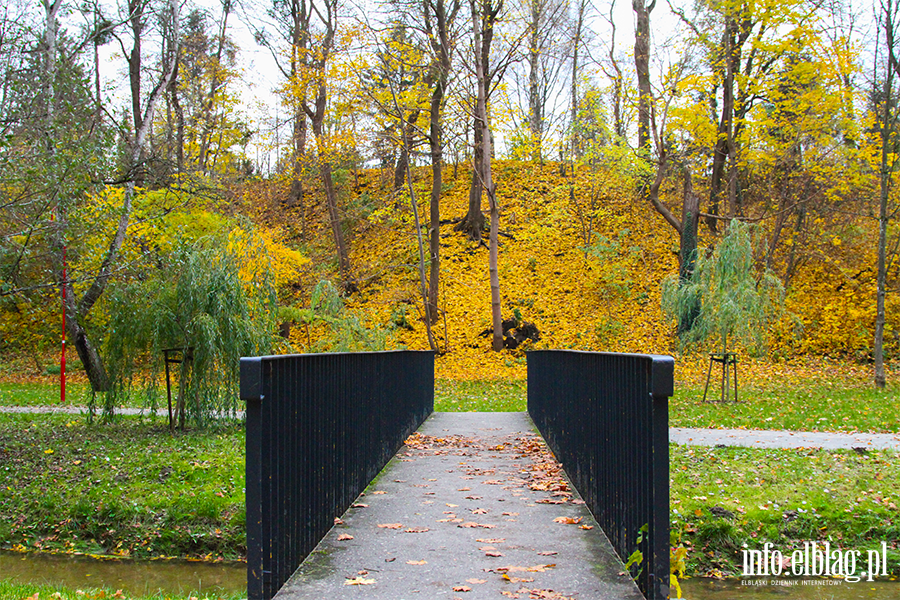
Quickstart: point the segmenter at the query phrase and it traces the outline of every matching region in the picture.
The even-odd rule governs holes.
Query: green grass
[[[134,418],[119,417],[113,424],[87,424],[84,418],[67,415],[0,414],[0,547],[140,557],[165,556],[240,558],[246,551],[244,497],[244,437],[242,424],[232,424],[205,431],[170,434],[161,419],[155,422]]]
[[[670,425],[680,427],[711,427],[853,432],[858,431],[900,433],[900,411],[896,408],[900,393],[900,385],[893,383],[880,391],[869,385],[855,385],[842,382],[808,380],[799,382],[786,381],[776,387],[774,383],[764,386],[745,385],[739,389],[739,403],[703,403],[703,387],[679,386],[670,402]]]
[[[59,383],[22,383],[0,382],[0,406],[53,406],[61,404]],[[66,389],[67,395],[66,404],[82,406],[87,405],[89,393],[89,385],[81,383],[68,383]]]
[[[739,575],[743,544],[756,549],[768,541],[781,551],[802,547],[804,541],[830,540],[832,545],[863,551],[868,548],[879,549],[883,540],[891,548],[888,562],[895,576],[900,575],[900,523],[896,519],[900,493],[900,462],[896,452],[880,450],[861,455],[853,451],[785,450],[689,447],[672,445],[670,449],[671,497],[671,522],[673,535],[679,536],[689,549],[689,574],[702,575],[716,570],[726,575]],[[734,517],[716,516],[711,510],[716,507],[730,511]]]
[[[112,588],[94,588],[74,589],[57,586],[8,583],[0,580],[0,599],[5,600],[131,600],[239,600],[246,598],[246,593],[218,594],[211,594],[194,592],[182,595],[157,594],[149,595],[138,595],[126,594]]]
[[[435,381],[435,411],[444,412],[518,412],[525,411],[527,407],[526,383],[522,380],[458,381],[452,380],[440,379]]]

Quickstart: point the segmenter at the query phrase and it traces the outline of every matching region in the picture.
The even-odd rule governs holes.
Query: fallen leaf
[[[471,511],[474,514],[487,514],[488,512],[487,510],[480,508],[478,508]]]
[[[479,538],[474,541],[481,543],[492,544],[504,543],[506,538]]]
[[[479,527],[479,524],[474,522],[466,522],[459,524],[456,526],[463,528],[474,528]]]
[[[589,530],[593,529],[593,527],[592,525],[582,524],[578,526],[584,530]]]
[[[467,592],[471,591],[471,588],[467,586],[455,586],[451,589],[456,592]]]
[[[464,488],[460,488],[456,491],[461,491],[459,492],[466,491],[471,491],[471,488],[467,487],[462,487]]]
[[[335,518],[334,521],[334,525],[344,524],[344,522],[343,520],[339,518]]]
[[[490,550],[492,551],[487,551],[486,550],[485,555],[491,557],[500,557],[504,555],[500,552],[495,550]]]
[[[504,512],[503,511],[502,516],[517,516],[520,514],[517,512]]]
[[[527,577],[523,578],[517,577],[511,577],[504,573],[502,576],[503,579],[512,583],[520,583],[533,582],[535,578]]]
[[[363,577],[356,577],[354,578],[349,578],[345,580],[344,585],[371,585],[377,582],[373,579],[367,579]]]
[[[378,529],[379,528],[396,529],[400,529],[404,526],[403,525],[399,523],[389,523],[387,524],[377,524]]]
[[[407,529],[404,531],[407,533],[421,533],[428,532],[430,528],[424,527],[411,527]]]
[[[471,496],[466,496],[465,499],[474,500],[479,500],[483,498],[481,496],[473,495],[469,495]]]
[[[538,552],[538,555],[547,556],[549,556],[558,554],[558,552],[556,551],[545,551],[541,552]]]
[[[337,541],[341,541],[351,540],[355,538],[351,535],[344,533],[343,533],[338,536]]]
[[[515,572],[543,572],[556,566],[555,564],[545,564],[532,566],[528,567],[524,566],[513,566],[499,567],[491,570],[498,573]]]
[[[579,524],[582,520],[583,517],[571,518],[573,517],[558,517],[553,519],[553,521],[558,523],[565,524]]]
[[[410,560],[406,562],[406,564],[413,565],[424,565],[428,563],[424,560]]]
[[[370,494],[375,495],[382,495],[386,494],[386,491],[383,491],[380,490],[376,491],[370,492]]]
[[[364,508],[368,507],[368,505],[363,503],[356,503],[350,506],[353,508]]]
[[[446,506],[453,508],[458,507],[458,505],[457,504],[447,503],[446,502]]]

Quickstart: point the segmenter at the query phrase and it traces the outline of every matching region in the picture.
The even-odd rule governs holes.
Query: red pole
[[[62,344],[61,349],[60,380],[61,402],[63,405],[66,401],[65,395],[66,373],[65,369],[66,363],[66,293],[67,283],[66,260],[66,246],[64,242],[62,257],[63,272],[62,291]]]

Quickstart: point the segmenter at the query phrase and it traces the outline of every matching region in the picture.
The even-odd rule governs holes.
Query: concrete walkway
[[[708,429],[671,427],[669,437],[671,443],[682,445],[715,446],[719,445],[761,448],[821,448],[830,450],[839,449],[888,449],[900,451],[900,434],[849,433],[743,429]],[[0,406],[0,413],[77,414],[87,413],[87,407],[81,406]],[[147,413],[146,409],[118,408],[116,414],[133,415]],[[237,418],[243,418],[243,411],[238,411]],[[165,411],[160,411],[159,416],[165,416]]]
[[[324,598],[361,598],[376,600],[519,598],[537,598],[563,600],[637,600],[643,598],[589,512],[569,485],[525,413],[434,413],[323,540],[275,597],[280,600],[320,600]]]
[[[820,448],[829,450],[840,449],[864,449],[868,450],[883,449],[900,450],[900,435],[890,434],[816,432],[777,430],[713,429],[673,428],[669,430],[669,442],[686,445],[716,446],[721,445],[760,448]]]

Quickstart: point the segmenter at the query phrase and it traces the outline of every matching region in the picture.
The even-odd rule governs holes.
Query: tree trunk
[[[713,163],[711,172],[709,208],[710,215],[707,219],[707,225],[712,233],[717,233],[718,221],[715,217],[720,214],[720,204],[723,182],[727,182],[729,205],[734,208],[735,185],[733,168],[735,147],[734,136],[734,81],[738,58],[735,42],[737,25],[733,17],[726,16],[725,32],[723,33],[722,50],[724,57],[725,70],[722,83],[722,106],[717,133],[717,137],[713,152]],[[728,176],[726,181],[726,165]],[[726,207],[726,213],[730,210]]]
[[[541,50],[540,28],[543,9],[543,0],[531,0],[530,9],[528,64],[529,71],[528,78],[529,126],[531,137],[531,159],[538,162],[542,161],[542,147],[543,119],[539,85],[539,77]]]
[[[649,153],[650,133],[650,123],[652,96],[649,69],[650,41],[650,14],[655,6],[655,0],[648,5],[645,4],[645,0],[632,0],[632,6],[636,16],[634,55],[638,84],[639,97],[638,120],[638,150]]]
[[[679,257],[680,261],[679,272],[679,285],[684,285],[692,280],[696,264],[697,244],[697,232],[699,220],[699,208],[700,204],[699,197],[693,192],[691,172],[685,167],[684,172],[684,188]],[[684,318],[678,324],[677,332],[679,336],[691,330],[700,312],[700,304],[698,300]]]
[[[883,23],[886,39],[886,48],[888,55],[887,71],[885,75],[883,94],[883,107],[880,126],[881,155],[880,172],[879,231],[877,257],[877,283],[875,332],[873,345],[874,365],[874,384],[879,389],[885,388],[886,380],[884,365],[883,343],[885,323],[886,267],[886,257],[888,214],[888,200],[890,192],[892,171],[889,161],[892,150],[892,140],[896,127],[896,118],[893,95],[893,78],[896,59],[894,53],[894,4],[892,0],[887,0],[887,4],[883,9]]]
[[[485,76],[487,61],[476,60],[477,98],[475,113],[476,131],[481,129],[482,165],[483,186],[488,196],[490,210],[489,267],[491,295],[492,331],[492,347],[494,351],[500,351],[504,348],[503,339],[500,292],[499,288],[498,251],[499,210],[496,198],[491,167],[491,138],[486,109],[487,84]],[[475,51],[476,57],[484,56],[482,45],[481,24],[482,20],[476,5],[476,0],[471,0]]]
[[[456,225],[455,230],[466,232],[472,241],[481,241],[484,224],[484,216],[481,209],[481,202],[485,175],[482,171],[486,162],[490,164],[491,156],[484,157],[485,148],[489,153],[492,143],[490,139],[484,141],[484,136],[490,136],[490,131],[486,124],[482,127],[476,114],[473,123],[473,141],[474,153],[472,182],[470,188],[468,210],[464,219]],[[482,74],[481,91],[484,95],[485,115],[487,114],[488,95],[491,87],[490,70],[490,49],[493,37],[494,24],[502,2],[497,7],[493,7],[490,0],[475,0],[471,3],[474,17],[479,11],[479,46],[474,53],[477,72],[480,68]],[[475,2],[481,2],[480,12],[475,6]]]
[[[466,216],[453,228],[457,231],[465,232],[471,241],[481,241],[484,228],[485,220],[482,210],[483,176],[481,172],[483,162],[483,144],[480,133],[476,133],[474,137],[476,144],[474,154],[472,178],[470,186],[468,207]]]
[[[429,246],[430,260],[428,302],[428,313],[435,323],[438,317],[438,300],[440,269],[440,200],[442,188],[442,165],[443,143],[441,121],[441,110],[447,71],[444,71],[444,61],[442,56],[441,63],[441,71],[432,93],[430,105],[429,140],[431,158],[432,184],[430,196],[429,217],[430,222],[429,233]]]
[[[425,314],[424,319],[429,346],[432,351],[437,351],[437,347],[432,330],[432,323],[436,320],[431,313],[429,301],[425,270],[425,258],[421,224],[419,216],[417,200],[413,186],[410,166],[407,162],[406,169],[406,178],[411,208],[414,218],[419,258],[419,276],[420,292]],[[401,145],[408,150],[410,141],[408,136],[404,134]],[[395,105],[399,111],[396,95],[394,96]]]
[[[319,165],[326,196],[326,204],[339,264],[342,288],[347,293],[354,293],[357,288],[352,276],[348,245],[344,236],[342,223],[338,206],[336,189],[333,180],[331,163],[327,155],[328,151],[326,147],[324,136],[323,119],[314,119],[312,123],[313,131],[317,141],[319,157]],[[321,112],[324,118],[324,111]]]

